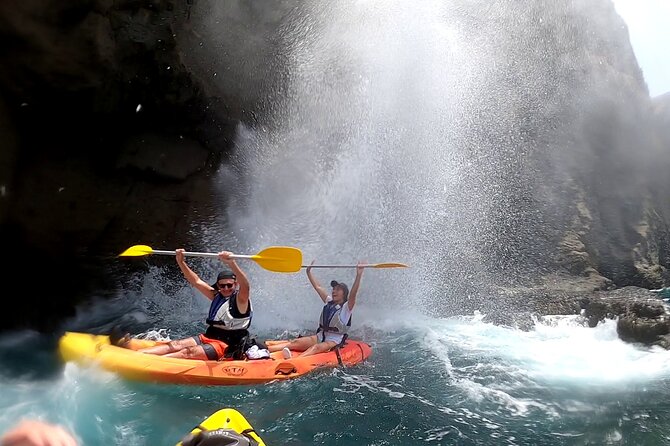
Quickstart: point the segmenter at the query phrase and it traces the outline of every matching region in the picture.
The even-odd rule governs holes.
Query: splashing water
[[[566,73],[588,72],[588,52],[578,40],[578,30],[560,13],[563,2],[507,6],[494,2],[312,2],[296,5],[204,1],[193,4],[193,33],[183,37],[185,61],[200,72],[210,93],[238,92],[240,116],[252,109],[257,117],[239,125],[231,162],[221,167],[218,178],[225,215],[196,230],[208,244],[250,254],[268,245],[293,245],[302,248],[307,262],[354,264],[359,258],[371,262],[400,261],[411,265],[410,269],[365,271],[351,336],[371,342],[374,356],[358,367],[328,371],[299,380],[252,387],[206,388],[129,383],[94,369],[56,365],[54,341],[19,332],[1,340],[0,429],[4,430],[20,416],[30,415],[62,422],[88,444],[173,444],[205,417],[226,405],[240,409],[269,444],[384,445],[414,444],[664,444],[670,441],[668,352],[625,344],[617,338],[614,321],[586,329],[578,317],[542,318],[530,332],[484,323],[482,314],[446,318],[441,313],[446,303],[456,304],[492,284],[534,276],[549,253],[544,243],[566,221],[554,188],[565,172],[589,157],[587,153],[535,181],[538,166],[567,158],[576,139],[562,118],[578,109],[576,98],[596,79],[597,73],[579,79],[575,87]],[[108,315],[128,314],[144,331],[173,338],[193,332],[208,308],[202,297],[158,268],[153,268],[117,300],[83,309],[67,327],[84,331],[105,329]],[[246,263],[254,291],[254,330],[259,336],[278,337],[314,327],[321,305],[303,274],[275,274]],[[572,4],[570,11],[597,33],[603,21],[585,4]],[[334,278],[351,284],[354,270],[316,271],[323,284]],[[217,263],[193,261],[194,270],[215,276]],[[25,341],[35,346],[26,355]]]
[[[598,17],[588,24],[604,32],[611,9],[598,15],[588,7],[562,2],[551,7],[529,4],[517,10],[496,2],[429,1],[418,4],[394,2],[364,2],[312,3],[266,8],[233,2],[205,2],[191,27],[198,32],[181,37],[189,64],[212,91],[237,97],[242,107],[252,108],[254,119],[239,125],[232,160],[220,170],[219,181],[228,212],[203,235],[215,246],[227,244],[250,253],[270,244],[300,246],[307,262],[352,264],[361,259],[373,262],[398,261],[412,265],[410,270],[368,271],[363,285],[370,305],[402,305],[405,292],[395,282],[417,292],[416,304],[431,313],[457,304],[459,299],[484,293],[492,284],[532,282],[555,256],[555,241],[572,222],[561,198],[571,171],[589,158],[588,149],[565,139],[575,131],[571,111],[579,112],[583,93],[593,85],[587,74],[577,88],[569,74],[594,62],[591,46],[562,58],[567,48],[592,42],[565,23],[566,13],[578,24],[592,13]],[[279,292],[288,309],[311,297],[304,278],[263,274],[259,302]],[[225,71],[227,76],[210,76]]]

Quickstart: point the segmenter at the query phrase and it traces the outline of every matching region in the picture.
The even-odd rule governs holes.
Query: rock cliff
[[[30,288],[34,295],[14,299],[19,311],[2,316],[2,328],[29,326],[48,330],[93,292],[113,295],[126,276],[123,265],[109,261],[133,243],[198,247],[189,230],[226,203],[215,187],[213,174],[226,159],[239,122],[254,126],[273,97],[279,97],[287,81],[280,36],[301,13],[299,4],[251,2],[81,0],[70,2],[28,0],[0,5],[0,133],[0,238],[5,249],[5,278]],[[468,130],[478,138],[471,151],[493,159],[483,191],[501,196],[481,223],[492,277],[518,277],[532,270],[534,284],[498,283],[490,295],[475,295],[459,307],[442,309],[449,314],[495,309],[491,296],[515,310],[499,312],[500,324],[519,319],[519,315],[584,313],[591,323],[604,317],[619,317],[622,339],[661,344],[668,331],[662,304],[645,290],[670,283],[670,202],[664,192],[670,189],[670,95],[650,99],[623,24],[609,0],[535,2],[513,12],[502,2],[473,2],[452,8],[463,34],[482,51],[472,53],[483,65],[496,54],[505,54],[506,64],[487,67],[488,88],[469,99],[481,101],[481,122],[487,122],[487,110],[509,109],[509,119],[486,127],[474,122]],[[216,24],[221,42],[238,39],[212,56],[212,45],[203,41],[201,27]],[[498,39],[509,23],[523,21],[526,31],[516,39]],[[518,153],[527,155],[526,171],[518,170]],[[535,85],[519,85],[519,79],[537,78]],[[606,290],[626,289],[622,296]],[[225,75],[225,82],[212,81]]]

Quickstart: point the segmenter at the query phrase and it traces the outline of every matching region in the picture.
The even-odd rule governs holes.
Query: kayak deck
[[[260,384],[280,380],[285,380],[299,377],[318,369],[357,365],[369,357],[372,352],[370,345],[360,341],[350,340],[338,352],[334,351],[299,358],[300,352],[293,352],[293,357],[285,360],[281,351],[271,353],[271,358],[217,361],[173,358],[143,353],[135,350],[158,344],[158,341],[132,339],[127,349],[111,344],[107,335],[98,335],[75,332],[67,332],[59,339],[59,352],[62,359],[86,365],[97,365],[105,370],[114,372],[127,379],[141,381],[165,383],[206,385],[241,385]],[[284,341],[268,341],[271,343]]]
[[[207,437],[208,432],[215,434],[217,429],[232,430],[238,434],[246,436],[257,442],[259,446],[265,446],[265,444],[256,431],[242,414],[236,410],[231,408],[225,408],[215,412],[193,429],[190,434],[183,438],[176,446],[184,446],[184,444],[237,444],[230,441],[226,442],[222,441],[219,442],[211,441]],[[201,436],[205,438],[197,438]]]

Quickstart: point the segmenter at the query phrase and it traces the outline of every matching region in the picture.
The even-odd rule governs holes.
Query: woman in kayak
[[[325,304],[320,316],[319,327],[315,335],[300,337],[293,340],[268,346],[268,349],[272,352],[283,350],[283,354],[286,359],[291,358],[291,350],[303,352],[298,356],[307,356],[329,351],[335,347],[343,345],[346,338],[348,329],[351,324],[351,317],[356,300],[364,268],[360,261],[356,269],[356,276],[350,293],[346,284],[333,280],[330,284],[333,292],[329,296],[328,293],[314,277],[311,271],[314,260],[306,270],[307,277],[321,299]]]
[[[208,327],[205,333],[192,337],[177,340],[156,346],[138,350],[145,353],[187,359],[216,360],[224,358],[243,359],[246,348],[250,346],[248,329],[251,323],[253,312],[250,296],[250,286],[246,275],[239,267],[228,251],[223,251],[218,253],[219,260],[230,268],[219,273],[215,284],[211,285],[202,280],[185,262],[184,249],[176,249],[175,254],[177,263],[187,281],[202,294],[211,301],[209,312],[206,321]]]

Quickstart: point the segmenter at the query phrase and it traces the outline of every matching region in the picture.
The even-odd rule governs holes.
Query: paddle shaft
[[[302,265],[301,268],[355,268],[359,267],[368,268],[387,268],[406,267],[406,265],[396,264],[364,264],[360,265]]]
[[[355,268],[359,265],[306,265],[302,265],[301,268],[351,268]],[[370,265],[360,265],[363,267],[370,267]]]
[[[231,254],[228,258],[235,259],[251,259],[264,269],[275,272],[288,273],[294,273],[300,271],[302,260],[302,253],[298,248],[283,246],[270,246],[253,255],[247,255]],[[155,250],[147,245],[134,245],[123,252],[118,256],[125,257],[133,257],[144,256],[154,254],[175,256],[178,252],[174,250]],[[185,256],[216,258],[220,255],[216,253],[194,252],[184,252]]]
[[[217,253],[197,252],[184,252],[184,256],[195,257],[204,257],[215,258],[219,257]],[[152,254],[169,255],[176,255],[176,251],[162,250],[152,250],[151,252]],[[254,257],[251,255],[230,255],[230,258],[241,258],[250,259]]]

